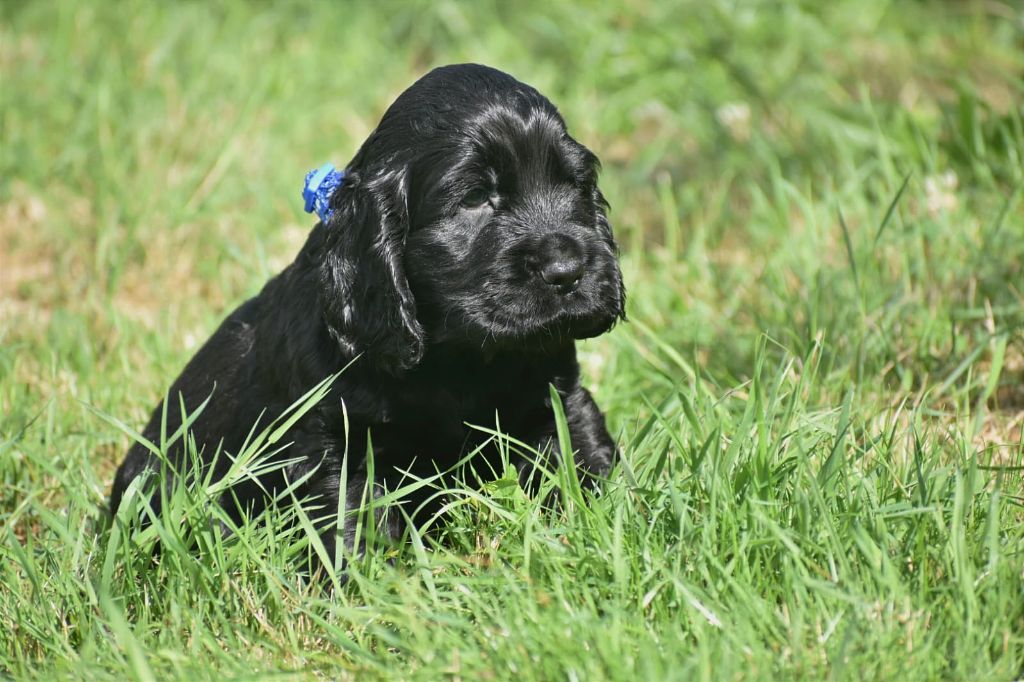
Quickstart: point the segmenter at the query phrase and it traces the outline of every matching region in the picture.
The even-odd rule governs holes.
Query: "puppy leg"
[[[344,572],[349,561],[362,555],[372,546],[397,540],[402,534],[400,515],[379,502],[385,491],[381,483],[370,483],[366,466],[360,466],[342,476],[339,456],[336,460],[328,456],[315,477],[301,492],[302,504],[307,505],[316,530],[329,558],[337,570]],[[311,553],[311,574],[316,574],[322,563],[318,553]],[[340,540],[342,548],[337,547]]]
[[[605,417],[587,389],[578,385],[563,398],[563,404],[575,454],[575,461],[585,483],[594,486],[596,482],[595,477],[606,476],[611,469],[618,452],[615,444],[606,427]]]
[[[599,478],[608,474],[618,454],[618,450],[606,427],[604,416],[588,390],[577,384],[567,389],[558,388],[565,414],[572,446],[575,453],[574,459],[577,470],[585,486],[594,489]],[[536,450],[541,453],[553,451],[557,446],[557,429],[553,416],[527,441],[537,443]],[[536,492],[540,481],[532,461],[524,459],[517,464],[521,484],[529,491]]]

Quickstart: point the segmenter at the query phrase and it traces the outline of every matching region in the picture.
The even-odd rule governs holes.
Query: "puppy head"
[[[401,369],[415,365],[427,344],[463,344],[477,348],[537,350],[555,348],[605,332],[624,314],[625,294],[605,202],[597,186],[598,159],[569,135],[555,107],[536,90],[495,69],[470,64],[437,68],[404,92],[393,104],[348,167],[345,182],[332,198],[333,212],[321,268],[322,306],[330,331],[348,353],[364,352],[386,367]]]

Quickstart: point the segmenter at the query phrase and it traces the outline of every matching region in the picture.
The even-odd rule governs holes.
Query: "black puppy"
[[[347,510],[357,508],[368,483],[367,444],[372,442],[374,489],[394,488],[407,472],[425,476],[450,467],[487,437],[466,424],[493,426],[497,414],[502,431],[543,451],[556,435],[548,385],[554,385],[563,402],[579,469],[585,475],[606,474],[616,450],[601,412],[580,381],[573,340],[601,335],[623,316],[625,294],[603,196],[597,186],[598,158],[570,136],[554,105],[534,89],[495,69],[469,64],[440,67],[419,80],[395,101],[346,169],[343,183],[330,197],[330,219],[317,224],[294,262],[230,315],[185,368],[171,388],[166,434],[180,427],[179,395],[191,411],[212,394],[211,402],[190,427],[213,481],[227,473],[231,454],[239,452],[254,422],[274,419],[314,385],[354,361],[336,380],[327,396],[293,426],[283,440],[291,445],[274,457],[291,462],[263,478],[235,485],[221,501],[235,517],[262,509],[273,492],[308,476],[297,494],[333,516],[343,493]],[[129,483],[143,472],[160,468],[158,457],[136,443],[117,472],[110,505],[116,511]],[[322,521],[322,539],[331,557],[340,532],[351,548],[353,530]],[[189,463],[180,440],[167,452],[179,478]],[[160,438],[162,409],[156,409],[143,435],[154,443]],[[340,489],[343,452],[349,452],[346,490]],[[533,462],[517,462],[521,478],[529,478]],[[153,491],[150,504],[159,512],[162,491]],[[349,418],[347,444],[342,404]],[[384,531],[397,536],[397,522]]]

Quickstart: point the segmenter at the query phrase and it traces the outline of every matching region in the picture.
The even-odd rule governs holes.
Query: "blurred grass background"
[[[719,679],[715,655],[733,652],[724,670],[738,676],[858,676],[852,652],[875,674],[1011,678],[1021,673],[1022,431],[1024,424],[1024,8],[1015,2],[931,0],[541,3],[110,3],[0,2],[0,522],[3,535],[0,622],[23,624],[0,632],[0,668],[22,675],[32,670],[185,674],[193,646],[213,647],[224,628],[237,628],[264,653],[217,660],[209,670],[328,670],[330,674],[458,674],[458,669],[531,677],[695,673]],[[651,510],[620,521],[636,556],[661,555],[678,597],[651,611],[649,561],[623,589],[622,615],[605,622],[594,600],[566,601],[564,617],[615,633],[623,649],[582,663],[564,650],[540,662],[514,648],[488,660],[469,639],[388,639],[370,628],[354,654],[328,630],[314,637],[331,657],[310,662],[294,640],[274,633],[317,630],[306,621],[254,626],[259,607],[244,600],[215,617],[194,603],[176,616],[139,616],[135,599],[149,599],[93,570],[108,535],[69,540],[58,529],[103,528],[101,509],[128,438],[84,408],[83,403],[137,427],[195,349],[227,313],[294,257],[311,224],[298,196],[303,173],[325,160],[346,163],[396,95],[433,66],[459,61],[487,62],[537,87],[558,105],[575,137],[598,153],[627,278],[631,323],[580,347],[586,374],[649,495],[692,484],[685,507],[706,512],[717,486],[729,486],[734,539],[808,562],[819,540],[782,509],[813,487],[803,476],[849,460],[843,475],[879,476],[860,513],[849,487],[824,485],[829,503],[804,513],[840,528],[831,556],[859,556],[877,577],[887,555],[904,568],[899,588],[836,580],[800,612],[783,597],[796,589],[782,567],[737,584],[730,559],[698,520],[679,521],[700,553],[653,545]],[[504,575],[469,570],[461,589],[507,595],[510,612],[527,613],[552,586],[541,576],[510,591]],[[756,597],[771,605],[744,618],[774,625],[721,633],[684,595],[728,609]],[[888,502],[910,505],[901,540],[875,557],[862,544]],[[78,580],[102,586],[59,624],[48,620],[45,596]],[[861,626],[831,639],[837,602],[860,614]],[[382,613],[401,604],[386,589],[352,596]],[[704,482],[694,453],[718,452],[723,458]],[[193,622],[201,634],[168,636],[167,618]],[[402,563],[380,567],[379,585],[401,579]],[[184,571],[164,578],[181,589],[198,579]],[[441,649],[434,659],[416,649],[428,643]],[[522,569],[513,550],[504,565]],[[785,395],[799,400],[776,413]]]

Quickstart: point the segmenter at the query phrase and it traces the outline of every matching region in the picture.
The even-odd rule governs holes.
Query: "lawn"
[[[0,3],[0,675],[14,678],[219,679],[274,673],[347,679],[1014,679],[1024,674],[1024,10],[1017,2],[837,0],[831,3],[779,1],[452,2],[370,3],[115,3],[72,1]],[[190,530],[162,526],[162,555],[152,559],[153,534],[110,522],[106,504],[115,467],[174,376],[225,315],[292,259],[312,224],[299,196],[303,174],[327,159],[344,165],[396,95],[435,64],[477,60],[506,70],[552,97],[575,136],[599,155],[630,297],[628,323],[579,346],[584,372],[625,455],[598,497],[585,501],[570,476],[553,479],[564,501],[553,511],[504,478],[482,489],[454,489],[449,519],[353,562],[349,583],[333,591],[306,584],[293,569],[303,536],[279,514],[254,520],[228,539],[209,533],[198,513]]]

